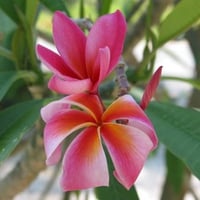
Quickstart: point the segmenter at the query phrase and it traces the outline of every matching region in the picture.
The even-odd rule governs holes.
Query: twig
[[[116,70],[116,81],[118,85],[119,88],[118,97],[128,93],[128,92],[130,88],[126,75],[125,71],[126,65],[123,59],[121,58],[117,66],[115,72]]]
[[[80,18],[82,19],[78,19],[74,20],[77,25],[83,30],[85,30],[85,29],[89,31],[92,27],[93,25],[92,21],[90,19],[84,18]]]

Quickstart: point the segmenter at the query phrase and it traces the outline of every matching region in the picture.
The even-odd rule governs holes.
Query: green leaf
[[[11,19],[17,24],[20,24],[20,19],[19,21],[18,15],[16,11],[16,8],[20,9],[24,14],[25,10],[25,6],[26,4],[25,0],[0,0],[0,7],[10,18]]]
[[[198,178],[200,178],[200,159],[199,155],[200,149],[200,112],[192,109],[179,107],[171,104],[160,103],[152,102],[147,110],[147,112],[151,119],[155,127],[157,134],[159,138],[160,142],[164,143],[168,149],[170,151],[176,156],[183,161]]]
[[[172,154],[172,153],[168,151],[166,152],[166,156],[167,174],[166,176],[168,183],[176,194],[180,194],[182,188],[185,183],[184,182],[184,176],[185,168],[186,168],[183,162]]]
[[[47,7],[50,11],[55,12],[56,10],[60,10],[66,12],[69,17],[71,16],[69,10],[68,10],[64,1],[65,0],[55,0],[57,1],[53,0],[40,0],[41,3]]]
[[[168,16],[164,20],[161,25],[159,31],[159,37],[157,45],[159,47],[163,45],[164,43],[177,36],[181,33],[185,31],[189,28],[199,19],[200,19],[200,1],[198,0],[181,0]]]
[[[98,0],[98,8],[99,16],[103,15],[107,13],[109,13],[110,8],[112,3],[112,0]]]
[[[14,71],[5,71],[0,73],[0,102],[6,94],[10,88],[15,82],[16,81],[19,79],[23,78],[34,79],[36,75],[31,72],[27,72],[23,71],[19,72],[12,70]]]
[[[108,165],[110,177],[109,187],[99,187],[95,189],[95,193],[98,199],[99,200],[139,200],[137,193],[134,186],[132,186],[130,190],[125,189],[116,179],[113,174],[114,168],[110,157],[105,149],[107,161],[108,161]]]
[[[22,103],[21,103],[8,108],[0,112],[0,120],[1,124],[0,129],[0,162],[9,156],[9,155],[20,141],[24,134],[32,127],[33,127],[34,122],[38,119],[39,115],[39,111],[43,104],[43,100],[34,100]]]
[[[38,6],[39,0],[33,0],[35,1],[31,0],[33,1],[28,0],[26,3],[26,16],[27,20],[31,26],[32,25],[35,23],[36,17]]]

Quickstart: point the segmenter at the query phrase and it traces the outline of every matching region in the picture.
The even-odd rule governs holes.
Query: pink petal
[[[114,165],[115,169],[114,175],[122,185],[128,189],[133,185],[139,174],[149,153],[152,148],[152,143],[148,136],[144,133],[138,129],[129,126],[109,123],[102,126],[101,130],[101,134],[108,150]]]
[[[110,58],[110,51],[108,47],[104,47],[106,48],[101,48],[99,49],[99,53],[97,61],[96,66],[94,66],[95,71],[94,69],[93,73],[92,80],[96,81],[94,85],[92,90],[90,91],[97,91],[98,88],[100,83],[104,80],[109,72]]]
[[[158,143],[158,139],[154,128],[146,123],[143,122],[139,120],[129,120],[127,125],[129,125],[140,130],[150,137],[151,140],[153,144],[152,150],[153,150],[157,147]]]
[[[58,146],[51,155],[46,161],[46,164],[49,165],[53,165],[57,164],[60,160],[62,155],[62,145],[61,144],[59,145]]]
[[[139,129],[147,134],[151,139],[154,145],[153,149],[154,148],[157,146],[158,140],[153,126],[151,122],[147,116],[144,112],[140,107],[130,95],[125,95],[120,97],[110,105],[104,113],[102,119],[105,122],[109,122],[123,119],[128,120],[128,124],[134,127]]]
[[[55,101],[52,102],[48,104],[41,109],[41,114],[42,118],[46,123],[53,117],[59,113],[65,111],[70,108],[69,104],[66,103],[65,98],[63,98],[63,99]]]
[[[44,140],[45,150],[47,158],[47,164],[51,164],[52,160],[55,160],[51,158],[54,157],[55,151],[57,151],[62,141],[68,136],[75,131],[80,129],[81,128],[89,126],[94,125],[93,118],[89,115],[88,114],[81,111],[75,110],[68,110],[60,113],[54,116],[46,125],[44,131]]]
[[[63,162],[63,173],[61,183],[62,187],[65,191],[74,190],[79,190],[97,187],[98,186],[108,186],[109,182],[109,176],[107,166],[106,159],[101,143],[99,134],[97,132],[97,127],[90,127],[85,130],[78,135],[73,141],[68,148],[65,154]]]
[[[38,56],[43,63],[56,75],[57,75],[61,78],[66,79],[68,76],[68,79],[72,79],[77,77],[75,73],[64,63],[61,57],[52,51],[47,48],[40,45],[37,45],[37,52]]]
[[[89,77],[91,77],[95,69],[93,68],[97,58],[99,51],[100,48],[104,48],[107,47],[110,49],[111,55],[109,69],[110,73],[118,61],[120,56],[122,52],[126,31],[126,23],[124,18],[120,11],[116,11],[115,13],[105,15],[99,18],[94,25],[89,33],[86,44],[86,60],[87,70]]]
[[[59,11],[58,11],[54,13],[53,22],[53,31],[54,41],[58,50],[58,51],[65,62],[80,78],[84,78],[86,77],[85,58],[85,48],[86,38],[81,29],[68,17],[63,13]]]
[[[77,106],[82,109],[84,110],[91,115],[96,122],[100,121],[103,112],[103,108],[99,98],[97,95],[95,95],[84,93],[80,93],[82,94],[77,94],[71,95],[66,98],[65,99],[66,103]]]
[[[111,121],[119,119],[135,119],[140,120],[145,123],[146,123],[150,126],[152,126],[151,122],[150,121],[144,112],[140,107],[135,101],[132,97],[131,95],[124,95],[120,97],[111,104],[104,113],[102,119],[104,122],[107,121]]]
[[[74,80],[63,80],[56,76],[53,76],[49,81],[48,86],[50,89],[62,94],[73,94],[80,93],[88,91],[90,91],[90,89],[92,86],[91,80],[90,79],[86,79],[78,80],[80,79]]]
[[[156,90],[160,80],[162,70],[162,66],[157,69],[157,70],[153,75],[151,79],[147,85],[144,92],[140,105],[140,106],[143,110],[147,108],[148,105]]]

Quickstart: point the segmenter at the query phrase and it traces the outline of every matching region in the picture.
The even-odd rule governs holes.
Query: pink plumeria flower
[[[115,13],[105,15],[99,18],[93,26],[87,37],[78,26],[68,17],[63,12],[58,11],[54,13],[53,22],[53,36],[54,42],[59,54],[57,54],[47,48],[40,45],[37,46],[37,54],[40,59],[54,74],[48,84],[49,88],[59,93],[66,94],[72,94],[87,91],[92,93],[96,93],[99,85],[111,72],[117,63],[122,52],[126,31],[126,23],[124,18],[120,11],[116,11]]]
[[[125,95],[120,97],[111,104],[105,111],[97,95],[82,93],[68,96],[62,99],[51,103],[42,108],[41,113],[43,119],[46,123],[44,131],[44,140],[45,150],[47,158],[46,163],[50,165],[56,164],[60,160],[62,152],[62,143],[71,134],[80,131],[76,137],[74,134],[74,139],[69,145],[64,153],[63,164],[63,172],[61,181],[61,185],[64,191],[85,189],[100,186],[109,186],[109,175],[106,158],[103,148],[104,144],[111,157],[115,169],[114,174],[116,178],[125,188],[129,189],[133,185],[141,170],[148,155],[157,145],[158,140],[152,124],[142,109],[134,100],[130,95]],[[126,124],[116,123],[119,121],[126,121]],[[80,109],[74,109],[78,107]]]

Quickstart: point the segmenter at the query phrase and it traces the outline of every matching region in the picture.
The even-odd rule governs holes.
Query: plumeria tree
[[[160,145],[164,146],[167,172],[160,199],[184,199],[185,193],[190,192],[197,198],[190,185],[190,179],[192,175],[200,179],[200,161],[199,157],[200,145],[200,114],[198,109],[200,105],[199,87],[200,88],[199,74],[200,31],[199,27],[200,13],[200,0],[183,0],[174,2],[170,0],[124,1],[97,0],[91,5],[89,1],[37,0],[33,1],[25,0],[0,0],[0,35],[0,138],[0,167],[7,166],[10,160],[17,158],[12,169],[5,175],[0,176],[0,200],[12,199],[26,188],[49,165],[56,165],[55,172],[60,174],[60,186],[64,194],[63,199],[70,199],[70,194],[89,189],[93,189],[96,198],[100,200],[115,199],[140,199],[134,185],[149,155],[155,156]],[[155,60],[158,50],[169,41],[179,37],[188,41],[194,57],[196,74],[194,78],[188,79],[181,77],[166,77],[162,75],[162,70],[167,67],[164,60],[161,66],[155,66]],[[191,97],[187,99],[189,103],[183,107],[178,106],[174,100],[159,86],[163,79],[185,82],[193,87]],[[145,42],[142,61],[138,61],[132,52],[140,40]],[[41,199],[45,199],[46,194],[54,181],[54,177],[46,183],[46,189],[41,195]],[[44,28],[44,22],[49,21],[47,15],[51,18],[50,26]]]

